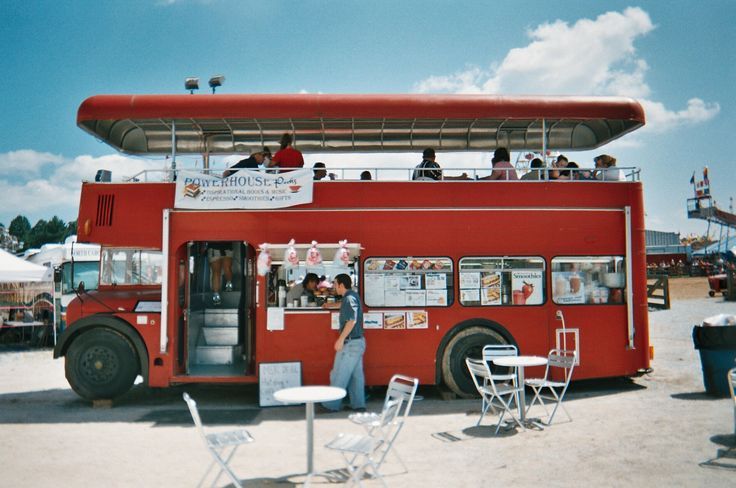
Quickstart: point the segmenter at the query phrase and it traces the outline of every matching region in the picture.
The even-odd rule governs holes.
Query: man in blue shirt
[[[351,409],[357,411],[365,411],[365,403],[363,357],[366,346],[363,331],[363,316],[362,307],[359,296],[352,288],[351,278],[346,274],[338,274],[333,281],[336,293],[342,297],[339,316],[340,334],[334,345],[336,353],[330,377],[331,386],[345,388],[348,392]],[[322,403],[325,409],[332,411],[340,411],[342,400]],[[326,304],[322,308],[336,308],[337,304]]]

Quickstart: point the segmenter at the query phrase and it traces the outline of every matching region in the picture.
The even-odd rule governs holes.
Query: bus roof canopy
[[[264,145],[276,149],[281,135],[286,131],[295,135],[295,147],[305,152],[336,152],[417,151],[429,146],[441,151],[483,151],[503,147],[514,150],[542,148],[543,119],[548,137],[546,147],[553,150],[586,150],[600,146],[644,125],[645,119],[641,105],[633,99],[605,97],[450,95],[339,95],[329,94],[231,95],[223,94],[185,95],[102,95],[90,97],[78,109],[77,122],[80,127],[124,153],[137,154],[170,154],[172,147],[172,121],[175,125],[177,153],[223,153],[248,152]]]

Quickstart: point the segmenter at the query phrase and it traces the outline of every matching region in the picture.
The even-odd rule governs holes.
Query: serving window
[[[319,307],[326,301],[339,300],[332,287],[332,280],[339,274],[346,274],[350,276],[352,283],[352,289],[357,291],[361,286],[358,266],[361,247],[355,243],[349,243],[345,246],[349,254],[348,262],[335,261],[336,253],[340,247],[338,243],[321,243],[317,246],[322,256],[320,264],[308,264],[307,255],[311,248],[311,244],[296,244],[292,246],[273,244],[269,246],[272,257],[271,269],[267,277],[268,292],[267,297],[267,307]],[[314,274],[320,280],[315,290],[306,297],[306,305],[302,304],[299,294],[292,294],[291,290],[302,283],[307,274]],[[295,250],[297,264],[288,265],[285,254],[291,246]],[[283,301],[278,295],[283,290]]]
[[[625,300],[626,282],[625,259],[621,256],[579,256],[575,257],[559,257],[553,258],[551,263],[553,295],[553,301],[558,304],[623,304]]]
[[[454,292],[453,275],[453,264],[451,259],[446,257],[428,257],[396,256],[395,257],[367,258],[364,263],[364,297],[366,305],[372,307],[446,307],[452,304]]]
[[[509,305],[518,306],[543,304],[545,299],[545,260],[541,257],[463,257],[459,263],[459,273],[460,303],[465,306],[492,306]]]

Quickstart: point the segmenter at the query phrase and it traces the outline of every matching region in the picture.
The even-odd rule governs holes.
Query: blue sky
[[[96,169],[106,167],[125,175],[162,163],[123,158],[75,126],[77,106],[88,96],[106,93],[182,93],[185,76],[199,76],[203,85],[211,74],[225,74],[224,93],[410,93],[414,92],[532,94],[626,95],[639,99],[647,110],[648,126],[602,150],[615,155],[623,166],[641,166],[645,190],[648,229],[704,233],[705,222],[686,220],[685,199],[691,195],[690,175],[708,165],[714,198],[724,207],[736,192],[734,92],[736,48],[730,38],[736,13],[736,1],[586,2],[338,1],[136,0],[118,1],[4,1],[0,39],[3,86],[0,134],[0,223],[7,225],[16,214],[25,214],[32,222],[56,214],[66,220],[75,220],[80,180],[93,178]],[[572,155],[583,166],[592,165],[590,153]],[[416,155],[403,155],[401,164],[418,163]],[[488,165],[488,155],[475,155],[478,165]],[[451,167],[458,157],[447,156],[443,162]],[[335,165],[340,157],[324,159]]]

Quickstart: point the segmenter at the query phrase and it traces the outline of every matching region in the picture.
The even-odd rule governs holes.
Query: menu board
[[[410,307],[447,306],[450,297],[452,282],[452,261],[448,258],[430,258],[394,257],[381,259],[369,258],[365,262],[364,294],[366,305],[372,307]]]
[[[271,406],[278,405],[282,406],[287,404],[276,400],[273,395],[277,391],[282,389],[301,386],[301,362],[287,362],[269,363],[261,362],[258,367],[259,399],[259,406]]]
[[[480,272],[462,272],[459,274],[460,288],[461,290],[466,289],[479,289],[481,281]]]

